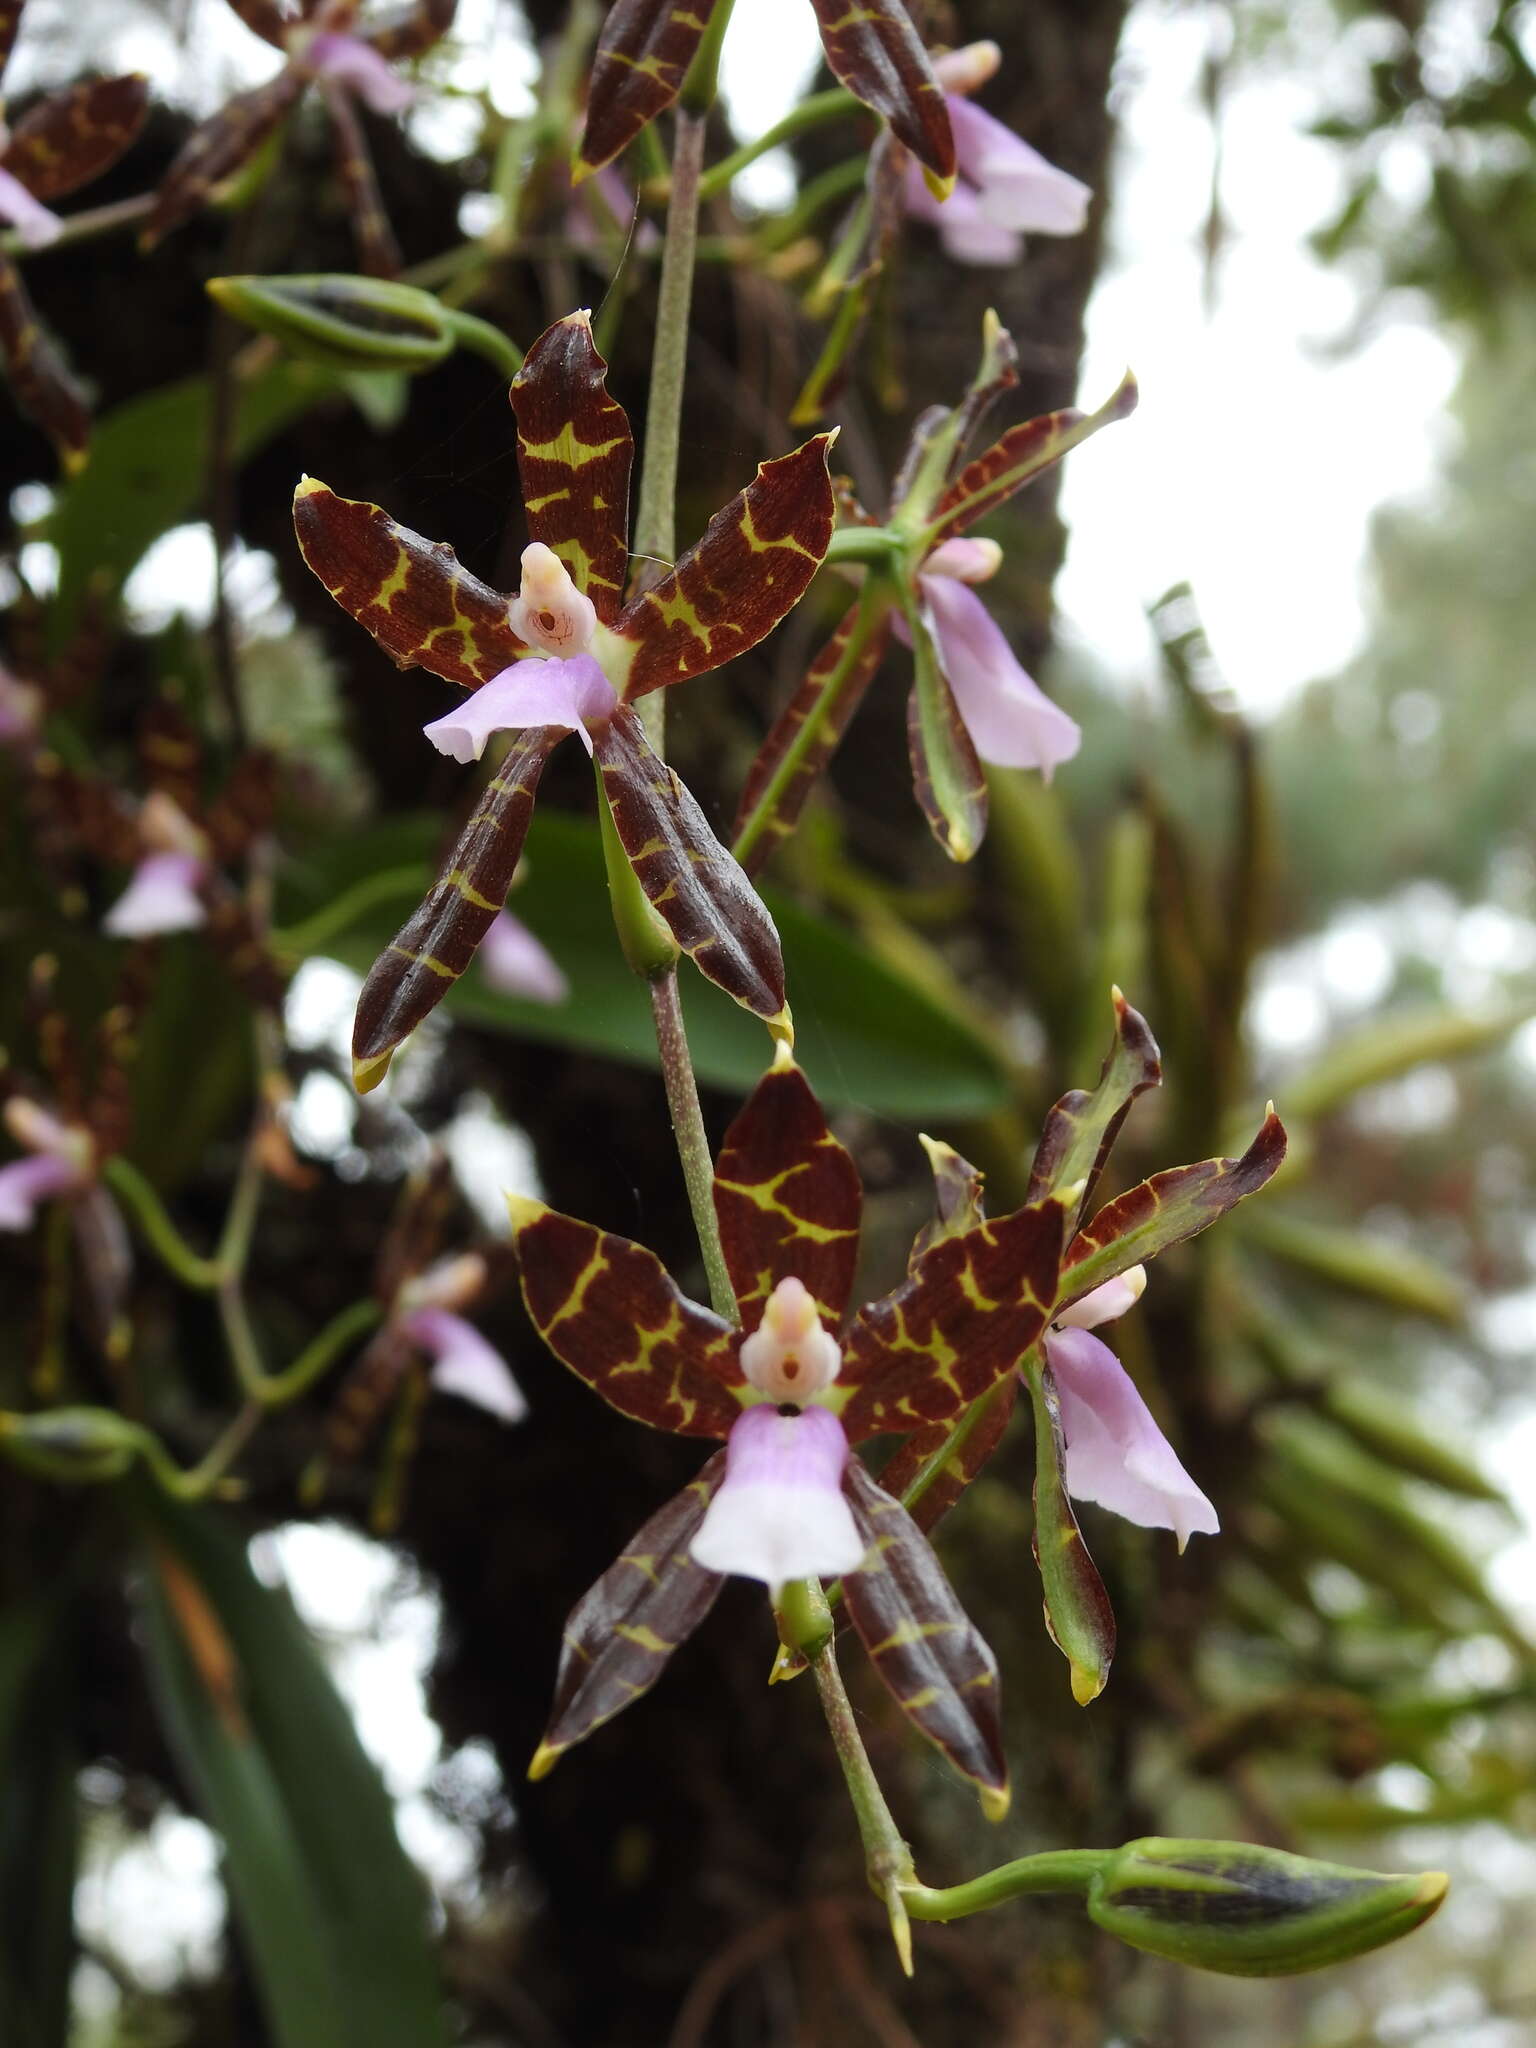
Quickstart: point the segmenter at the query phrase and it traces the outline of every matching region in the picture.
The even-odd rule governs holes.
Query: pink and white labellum
[[[14,174],[0,166],[0,219],[13,225],[27,250],[35,250],[51,245],[62,233],[64,224],[60,216],[38,200]],[[0,147],[4,147],[4,130],[0,127]]]
[[[487,930],[478,954],[483,980],[498,994],[557,1006],[569,999],[570,984],[558,964],[532,931],[509,911],[503,910]]]
[[[953,190],[943,201],[934,197],[915,161],[906,166],[903,199],[908,214],[937,226],[945,251],[960,263],[1011,265],[1021,260],[1024,234],[1072,235],[1082,231],[1092,194],[1089,187],[1056,166],[966,97],[994,76],[1002,58],[995,43],[977,43],[937,58],[934,71],[944,89],[960,174]]]
[[[30,1155],[0,1167],[0,1231],[19,1232],[32,1228],[39,1204],[81,1192],[93,1182],[94,1148],[88,1131],[68,1125],[25,1097],[15,1096],[6,1103],[2,1117],[9,1135]]]
[[[400,1292],[391,1324],[432,1360],[431,1381],[435,1389],[458,1396],[508,1424],[519,1421],[527,1414],[527,1403],[502,1355],[459,1311],[481,1294],[487,1279],[486,1261],[479,1253],[470,1252],[442,1259],[407,1282]]]
[[[1077,1499],[1096,1503],[1143,1527],[1173,1529],[1181,1552],[1192,1533],[1218,1533],[1220,1522],[1210,1501],[1192,1480],[1155,1421],[1131,1378],[1106,1345],[1090,1333],[1093,1326],[1119,1316],[1138,1300],[1145,1285],[1144,1268],[1137,1267],[1098,1288],[1063,1312],[1044,1339],[1045,1356],[1056,1385],[1066,1449],[1065,1479],[1068,1492]]]
[[[138,815],[138,832],[146,853],[134,868],[127,888],[103,920],[103,930],[115,937],[142,938],[197,928],[206,922],[207,912],[200,891],[210,872],[208,843],[205,836],[166,793],[154,790],[145,800]]]

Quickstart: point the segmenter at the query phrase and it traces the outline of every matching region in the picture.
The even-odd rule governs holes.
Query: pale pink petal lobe
[[[766,1402],[748,1409],[732,1427],[728,1441],[726,1477],[690,1547],[694,1560],[712,1571],[748,1576],[774,1587],[805,1576],[834,1576],[857,1568],[865,1551],[840,1485],[849,1450],[842,1426],[829,1411],[815,1406],[788,1416]]]

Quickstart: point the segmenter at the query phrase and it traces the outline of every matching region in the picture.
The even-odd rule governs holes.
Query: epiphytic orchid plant
[[[600,799],[638,883],[672,942],[732,997],[780,1031],[788,1029],[781,951],[770,918],[686,788],[653,752],[634,702],[711,669],[757,645],[802,595],[826,553],[834,518],[825,434],[766,464],[668,573],[627,600],[629,479],[633,447],[627,416],[606,391],[606,371],[584,312],[555,323],[533,346],[511,388],[529,539],[518,596],[507,599],[465,571],[445,544],[424,542],[376,507],[341,498],[307,478],[295,496],[295,525],[309,567],[401,668],[419,664],[471,693],[461,707],[425,728],[434,745],[463,762],[479,758],[493,732],[517,735],[431,893],[371,972],[358,1005],[353,1068],[361,1089],[381,1080],[397,1047],[464,970],[501,907],[521,854],[541,774],[554,745],[574,731],[595,761]]]

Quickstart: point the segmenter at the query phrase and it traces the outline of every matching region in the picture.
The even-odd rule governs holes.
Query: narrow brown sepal
[[[339,497],[320,481],[304,477],[294,495],[294,523],[305,561],[341,606],[363,625],[398,668],[421,666],[469,690],[481,685],[509,665],[524,648],[508,623],[508,600],[462,568],[448,544],[430,542],[394,521],[379,506]]]
[[[559,729],[533,728],[518,736],[461,833],[431,891],[371,969],[359,997],[353,1036],[354,1083],[364,1093],[381,1082],[395,1049],[417,1027],[469,965],[482,938],[502,908],[523,847],[539,781],[548,756],[564,734]]]
[[[83,394],[66,368],[58,349],[43,328],[17,269],[8,257],[0,252],[0,351],[18,404],[42,427],[54,444],[66,471],[76,471],[85,460],[90,428],[90,413]]]
[[[632,1536],[624,1551],[573,1609],[565,1625],[550,1720],[529,1772],[530,1779],[545,1777],[562,1754],[652,1689],[672,1655],[708,1615],[724,1580],[693,1561],[688,1548],[724,1475],[725,1452],[716,1452],[691,1484],[662,1507]]]
[[[407,61],[420,57],[436,45],[451,29],[456,15],[458,0],[415,0],[415,4],[372,27],[363,27],[360,35],[389,62]]]
[[[949,683],[939,663],[936,646],[921,614],[915,611],[909,617],[914,659],[914,685],[908,700],[907,731],[915,794],[939,846],[956,862],[967,862],[978,850],[985,835],[988,813],[988,793],[984,770]]]
[[[1074,1700],[1085,1707],[1101,1693],[1108,1679],[1116,1645],[1116,1623],[1110,1600],[1083,1538],[1067,1490],[1065,1478],[1065,1445],[1055,1384],[1048,1367],[1033,1363],[1026,1372],[1034,1410],[1036,1437],[1035,1521],[1033,1548],[1042,1583],[1045,1619],[1049,1635],[1069,1661]]]
[[[608,11],[593,61],[584,132],[573,172],[577,183],[612,160],[652,120],[674,102],[715,7],[717,0],[616,0]]]
[[[159,187],[153,209],[140,235],[141,245],[149,249],[192,216],[213,190],[240,169],[253,155],[301,97],[309,81],[303,72],[290,64],[264,84],[235,97],[193,131]]]
[[[396,279],[404,264],[399,245],[385,209],[368,141],[350,94],[333,80],[323,78],[320,83],[332,127],[334,162],[352,226],[362,271],[373,278]]]
[[[627,570],[628,502],[633,443],[627,415],[606,389],[607,367],[593,340],[589,313],[580,310],[551,325],[533,344],[511,385],[510,398],[517,423],[519,472],[530,539],[552,548],[606,626],[618,617]]]
[[[1057,1101],[1047,1115],[1032,1166],[1026,1201],[1039,1201],[1051,1193],[1081,1185],[1075,1214],[1084,1214],[1103,1167],[1135,1098],[1161,1084],[1162,1070],[1158,1045],[1145,1021],[1116,988],[1112,991],[1116,1033],[1093,1090],[1072,1090]]]
[[[963,470],[939,501],[934,514],[934,544],[961,533],[1102,428],[1133,413],[1139,397],[1135,378],[1128,372],[1105,405],[1090,415],[1072,407],[1015,425]]]
[[[711,519],[702,537],[661,581],[630,603],[614,623],[614,632],[636,646],[623,691],[628,700],[712,669],[757,645],[798,602],[824,559],[833,529],[835,510],[827,457],[835,435],[820,433],[786,456],[761,464],[754,480]]]
[[[887,119],[894,133],[939,181],[952,181],[956,171],[955,150],[945,97],[923,46],[901,0],[813,0],[828,65],[840,82],[862,102]]]
[[[148,108],[148,80],[136,73],[76,85],[47,97],[17,121],[0,156],[0,166],[21,182],[34,197],[48,204],[94,180],[121,157],[141,130]]]
[[[966,1418],[966,1433],[952,1448],[908,1511],[924,1533],[932,1530],[957,1502],[982,1470],[1002,1440],[1016,1404],[1018,1385],[1016,1374],[1007,1374]],[[933,1457],[954,1435],[953,1423],[930,1425],[905,1438],[880,1473],[881,1485],[894,1495],[903,1497]]]
[[[856,1458],[850,1459],[843,1485],[859,1532],[870,1547],[858,1569],[844,1576],[844,1595],[850,1617],[884,1685],[908,1719],[966,1777],[992,1796],[993,1810],[1006,1796],[1008,1777],[1002,1738],[997,1664],[988,1645],[962,1609],[929,1542],[907,1513]]]
[[[737,1361],[739,1332],[682,1294],[652,1253],[633,1242],[520,1197],[508,1197],[523,1295],[531,1319],[554,1354],[619,1412],[655,1428],[683,1435],[724,1438],[742,1411],[746,1384]]]
[[[673,771],[650,749],[637,713],[621,704],[610,718],[592,728],[594,748],[617,834],[644,892],[680,946],[709,980],[773,1027],[788,1032],[784,969],[777,932],[767,911],[737,862],[715,837],[699,805]]]
[[[822,1108],[800,1069],[785,1054],[761,1080],[730,1127],[714,1168],[714,1204],[725,1258],[746,1330],[757,1326],[766,1299],[780,1279],[799,1278],[815,1298],[822,1320],[835,1331],[847,1307],[857,1259],[862,1193],[855,1162],[829,1129]]]

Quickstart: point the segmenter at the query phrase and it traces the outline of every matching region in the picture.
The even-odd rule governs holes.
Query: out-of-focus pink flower
[[[25,247],[37,250],[56,241],[63,231],[63,220],[33,195],[14,174],[0,167],[0,218],[15,227]]]
[[[567,978],[540,940],[517,918],[505,908],[490,926],[481,943],[478,956],[485,982],[498,993],[552,1005],[564,1003],[570,994]]]
[[[333,79],[350,90],[376,114],[389,115],[403,111],[416,98],[412,84],[397,76],[383,55],[366,40],[344,33],[322,31],[309,38],[297,60],[311,73]]]
[[[205,863],[194,854],[173,852],[158,852],[147,855],[133,870],[126,890],[103,919],[103,930],[114,937],[141,938],[196,928],[205,922],[207,912],[197,889],[206,871]]]
[[[0,1231],[26,1231],[34,1224],[39,1203],[84,1191],[93,1179],[93,1147],[88,1132],[68,1125],[25,1097],[13,1097],[6,1103],[3,1121],[12,1138],[30,1155],[0,1166]]]
[[[27,749],[41,732],[45,707],[44,693],[35,685],[23,681],[0,666],[0,745]]]
[[[518,1422],[527,1414],[527,1402],[502,1356],[471,1323],[446,1308],[425,1306],[407,1310],[399,1319],[399,1328],[433,1360],[431,1377],[434,1388],[461,1397],[506,1423]]]
[[[1137,1268],[1091,1293],[1065,1311],[1045,1337],[1045,1357],[1055,1381],[1066,1448],[1065,1483],[1072,1497],[1096,1503],[1144,1527],[1172,1529],[1182,1552],[1192,1533],[1217,1533],[1220,1523],[1211,1502],[1191,1479],[1130,1378],[1108,1347],[1092,1334],[1089,1326],[1118,1316],[1139,1297],[1146,1280],[1143,1269]]]
[[[965,98],[994,74],[1001,59],[996,44],[977,43],[947,54],[935,61],[935,71],[945,91],[958,163],[958,179],[949,197],[941,201],[929,191],[920,166],[910,159],[904,173],[904,203],[908,214],[937,226],[946,251],[958,261],[976,265],[1016,263],[1022,255],[1024,233],[1071,235],[1082,231],[1092,194],[1088,185],[1054,166],[999,121]]]

